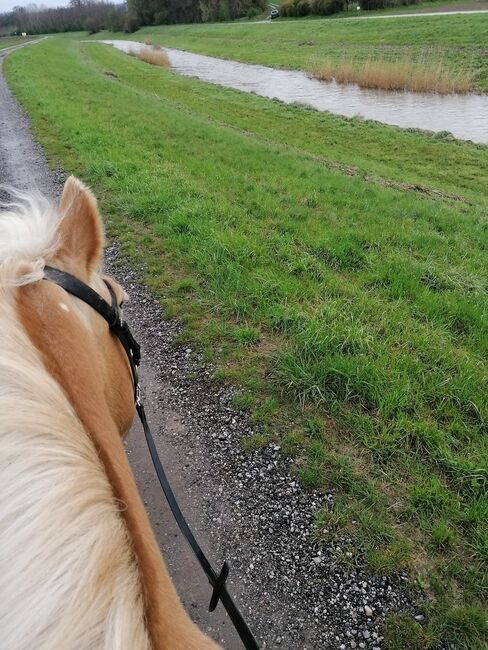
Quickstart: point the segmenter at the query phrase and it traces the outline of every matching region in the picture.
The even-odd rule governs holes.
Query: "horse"
[[[49,265],[79,278],[109,303],[113,294],[120,306],[126,297],[122,287],[102,273],[103,228],[95,197],[83,183],[71,176],[66,182],[57,208],[43,196],[18,192],[0,214],[0,649],[5,650],[213,650],[219,647],[195,626],[182,606],[162,558],[124,450],[123,437],[131,426],[134,410],[132,374],[125,351],[104,320],[94,309],[44,277]]]

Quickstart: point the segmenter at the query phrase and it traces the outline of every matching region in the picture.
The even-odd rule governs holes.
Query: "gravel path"
[[[360,16],[354,16],[343,18],[346,20],[363,20],[384,19],[424,17],[445,16],[459,15],[478,14],[484,14],[488,13],[488,8],[476,9],[470,9],[444,8],[437,11],[427,11],[423,10],[393,14],[376,15],[368,16],[363,14]]]
[[[8,184],[19,189],[31,189],[35,188],[51,196],[56,195],[56,188],[60,188],[59,175],[47,171],[45,158],[40,145],[34,142],[29,131],[29,121],[9,91],[2,72],[4,59],[10,53],[21,47],[34,44],[39,41],[32,41],[27,44],[4,49],[0,51],[0,184]]]
[[[160,453],[177,496],[191,526],[216,567],[226,558],[230,563],[229,591],[234,594],[263,648],[341,650],[359,648],[374,650],[382,649],[384,616],[389,610],[416,613],[408,599],[405,576],[370,576],[364,570],[342,565],[337,558],[352,541],[345,539],[332,545],[318,545],[313,538],[313,521],[318,508],[332,508],[334,495],[303,491],[297,481],[290,461],[274,443],[247,455],[241,452],[241,439],[256,431],[245,413],[233,407],[234,390],[211,380],[212,369],[203,365],[199,352],[173,343],[180,330],[179,322],[167,319],[140,279],[144,272],[120,258],[116,243],[107,250],[106,259],[109,271],[121,282],[132,297],[125,312],[143,349],[142,383],[146,408]],[[140,428],[136,423],[127,441],[127,450],[164,556],[186,608],[197,623],[229,650],[242,648],[221,606],[211,615],[206,610],[211,590],[175,525],[156,482]],[[49,171],[42,150],[32,140],[27,119],[10,94],[0,73],[0,182],[25,187],[35,185],[55,198],[59,194],[65,173]]]
[[[425,17],[456,15],[481,14],[488,14],[488,3],[478,1],[473,3],[468,3],[465,5],[448,5],[441,7],[434,11],[426,9],[418,9],[414,11],[406,11],[399,13],[364,15],[370,12],[364,11],[355,13],[351,10],[351,15],[347,16],[334,17],[333,20],[368,20],[398,18]],[[257,21],[235,23],[235,22],[225,23],[228,24],[254,25],[259,24],[275,24],[279,22],[276,19],[272,20],[269,18]]]

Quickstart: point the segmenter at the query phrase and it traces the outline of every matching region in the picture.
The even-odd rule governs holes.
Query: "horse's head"
[[[50,281],[34,281],[43,277],[44,266],[48,265],[69,273],[88,285],[110,304],[112,297],[106,283],[110,285],[119,304],[123,302],[124,292],[116,282],[100,273],[104,240],[103,229],[95,198],[87,188],[73,176],[66,181],[57,213],[45,219],[44,230],[45,244],[32,260],[26,257],[18,268],[15,282],[18,286],[16,304],[18,316],[33,343],[42,355],[45,366],[62,386],[83,423],[90,429],[95,417],[100,421],[110,417],[121,434],[129,429],[133,414],[133,390],[132,377],[126,354],[118,339],[112,334],[106,321],[91,307]],[[42,224],[37,223],[36,228],[42,228]]]
[[[0,599],[0,619],[9,621],[9,638],[22,640],[6,644],[10,647],[93,647],[125,646],[138,649],[174,647],[203,650],[217,647],[201,634],[185,614],[160,555],[119,435],[129,428],[134,410],[133,379],[128,357],[113,328],[126,340],[116,318],[111,327],[98,311],[57,284],[55,269],[75,277],[111,304],[113,296],[119,305],[125,296],[120,286],[100,273],[104,236],[96,202],[89,190],[73,177],[67,180],[59,206],[55,210],[45,200],[17,194],[18,200],[0,214],[0,467],[3,488],[0,492],[0,511],[8,525],[0,528],[4,582],[9,583],[9,599]]]

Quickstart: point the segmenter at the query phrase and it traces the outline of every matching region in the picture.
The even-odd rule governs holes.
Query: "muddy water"
[[[339,85],[334,82],[325,83],[309,78],[304,72],[283,70],[257,65],[247,64],[166,48],[173,71],[187,76],[196,77],[204,81],[290,103],[302,104],[321,111],[326,111],[349,117],[357,116],[405,128],[415,128],[433,131],[448,131],[458,138],[488,144],[488,95],[451,95],[443,96],[435,94],[385,91],[362,89],[355,85]],[[139,43],[121,40],[111,41],[101,41],[125,52],[147,47]]]

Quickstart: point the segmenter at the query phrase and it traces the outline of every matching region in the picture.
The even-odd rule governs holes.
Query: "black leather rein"
[[[89,286],[71,274],[46,265],[44,272],[44,278],[56,284],[89,305],[105,319],[111,331],[120,341],[127,355],[131,369],[134,387],[134,394],[136,409],[142,424],[150,454],[161,486],[178,526],[189,544],[213,588],[209,608],[212,612],[220,599],[244,645],[247,650],[259,650],[259,647],[251,631],[229,593],[225,584],[229,573],[229,565],[225,561],[220,573],[216,573],[201,548],[191,530],[178,504],[161,462],[145,413],[141,398],[137,369],[140,363],[140,347],[134,338],[127,323],[122,319],[120,306],[117,301],[114,290],[109,283],[105,281],[111,296],[111,305]]]

